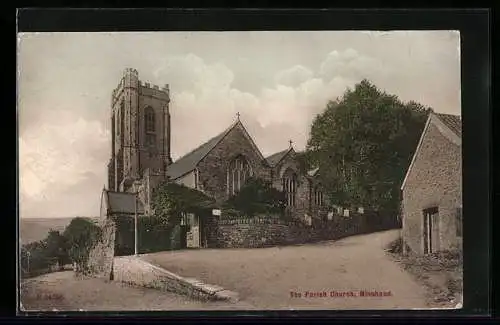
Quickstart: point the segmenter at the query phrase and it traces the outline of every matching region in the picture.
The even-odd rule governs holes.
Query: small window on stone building
[[[456,236],[458,237],[462,237],[463,233],[463,226],[462,213],[462,209],[463,208],[459,207],[456,212]]]

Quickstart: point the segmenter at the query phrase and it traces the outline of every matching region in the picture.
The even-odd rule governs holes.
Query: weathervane
[[[292,146],[293,141],[291,140],[289,140],[289,144],[291,148]]]
[[[241,119],[240,118],[240,114],[238,111],[236,115],[237,115],[237,120]]]

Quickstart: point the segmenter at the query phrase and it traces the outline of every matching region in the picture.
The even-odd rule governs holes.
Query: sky
[[[174,160],[226,129],[235,119],[238,111],[241,120],[265,156],[287,148],[291,139],[296,150],[304,150],[313,118],[324,109],[328,100],[341,96],[347,88],[366,78],[382,89],[406,101],[413,100],[433,108],[436,112],[460,115],[460,33],[453,31],[408,31],[386,32],[364,31],[331,31],[295,32],[183,32],[111,33],[19,33],[18,38],[18,121],[19,143],[19,201],[21,218],[43,217],[49,218],[99,215],[100,194],[107,181],[106,167],[111,153],[110,116],[111,92],[118,84],[126,67],[138,69],[140,80],[161,86],[169,83],[171,91],[172,156]]]

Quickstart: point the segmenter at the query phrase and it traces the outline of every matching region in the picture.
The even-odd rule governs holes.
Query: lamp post
[[[30,271],[30,254],[31,256],[29,249],[27,252],[27,272],[29,275]]]
[[[137,207],[137,193],[135,193],[134,196],[134,249],[135,255],[138,255],[138,226]]]

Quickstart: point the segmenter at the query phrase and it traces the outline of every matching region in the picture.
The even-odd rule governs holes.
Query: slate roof
[[[458,136],[461,137],[462,133],[462,125],[461,118],[460,116],[447,114],[436,113],[435,115],[437,115],[440,120]]]
[[[288,148],[288,149],[275,153],[267,157],[266,159],[269,164],[274,167],[275,166],[281,161],[284,157],[292,148]]]
[[[107,198],[107,204],[108,214],[135,214],[135,209],[134,200],[136,199],[136,195],[132,193],[121,192],[105,191],[105,194]],[[144,208],[140,200],[137,198],[137,214],[144,214]]]
[[[167,176],[172,179],[176,179],[186,174],[195,169],[198,163],[221,141],[235,126],[240,125],[246,133],[246,130],[239,119],[223,132],[212,138],[187,154],[183,156],[176,161],[172,164],[168,166],[166,172]],[[260,154],[259,150],[253,141],[250,136],[249,136],[252,143],[256,149]]]
[[[216,146],[229,131],[231,127],[223,132],[207,141],[207,142],[198,147],[180,158],[172,164],[167,167],[166,173],[170,178],[175,179],[195,169],[197,164]]]

